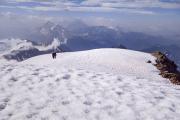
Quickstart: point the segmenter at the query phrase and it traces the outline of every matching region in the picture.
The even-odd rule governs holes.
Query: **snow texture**
[[[78,120],[179,120],[180,116],[180,87],[172,84],[167,80],[158,75],[159,71],[151,64],[146,61],[151,60],[154,64],[155,58],[149,54],[140,52],[120,49],[97,49],[95,50],[83,51],[79,52],[61,53],[57,54],[57,59],[52,59],[50,54],[34,57],[22,62],[6,62],[1,60],[0,70],[0,120]]]

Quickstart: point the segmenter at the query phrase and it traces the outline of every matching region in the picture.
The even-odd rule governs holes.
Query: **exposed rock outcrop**
[[[160,71],[160,75],[165,78],[167,78],[174,84],[180,85],[180,73],[177,69],[177,65],[172,61],[166,57],[166,55],[160,52],[155,52],[151,54],[157,58],[156,61],[155,67],[156,65],[157,69],[161,70]]]

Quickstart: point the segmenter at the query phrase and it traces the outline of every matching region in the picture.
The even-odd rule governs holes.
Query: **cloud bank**
[[[2,0],[0,3],[0,8],[6,9],[10,9],[17,8],[23,10],[28,10],[32,12],[35,11],[44,11],[48,12],[55,11],[61,11],[90,12],[129,12],[143,14],[155,14],[154,8],[155,9],[163,9],[180,10],[180,4],[179,0]]]

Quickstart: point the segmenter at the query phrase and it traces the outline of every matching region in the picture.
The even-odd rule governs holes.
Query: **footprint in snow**
[[[39,71],[44,70],[42,68],[39,68],[35,69],[35,71]]]
[[[36,72],[34,73],[30,74],[32,75],[37,76],[40,74]]]
[[[11,68],[8,68],[7,71],[10,72],[14,69]]]
[[[120,96],[124,93],[118,91],[115,93],[119,96]]]
[[[58,78],[54,81],[59,82],[61,80]]]
[[[75,92],[73,91],[69,92],[73,95],[75,95]]]
[[[8,113],[9,118],[10,117],[13,116],[13,113]]]
[[[86,109],[83,111],[87,114],[91,111],[87,109]]]
[[[37,115],[39,113],[31,113],[27,115],[26,114],[26,118],[30,119],[34,117],[33,116]]]
[[[153,98],[157,99],[161,100],[165,98],[162,96],[158,96]]]
[[[42,78],[40,78],[39,82],[43,82],[45,80]]]
[[[117,78],[117,80],[121,82],[123,80],[121,78]]]
[[[62,105],[67,105],[71,103],[68,101],[64,101],[63,100]]]
[[[177,111],[173,108],[171,107],[167,108],[172,112],[176,112]]]
[[[98,78],[96,77],[98,76],[94,75],[90,77],[93,79],[94,78]]]
[[[6,107],[7,103],[4,103],[0,104],[0,111],[4,110]]]
[[[102,74],[96,74],[96,76],[102,76]]]
[[[58,110],[54,109],[56,110],[52,110],[52,112],[53,114],[57,114],[58,112]]]
[[[84,76],[84,74],[82,73],[78,73],[80,74],[76,74],[80,77]]]
[[[11,77],[10,80],[14,82],[18,81],[17,78],[13,77]]]
[[[83,102],[83,104],[90,106],[92,105],[92,102],[88,101],[84,101],[86,102]]]
[[[71,78],[71,75],[67,74],[63,76],[62,79],[63,79],[67,80]]]
[[[10,101],[10,99],[9,98],[5,98],[3,101],[6,103]]]

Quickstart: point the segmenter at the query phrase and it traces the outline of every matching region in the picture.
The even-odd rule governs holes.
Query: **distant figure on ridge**
[[[56,52],[53,52],[52,54],[52,58],[55,59],[56,59]]]

